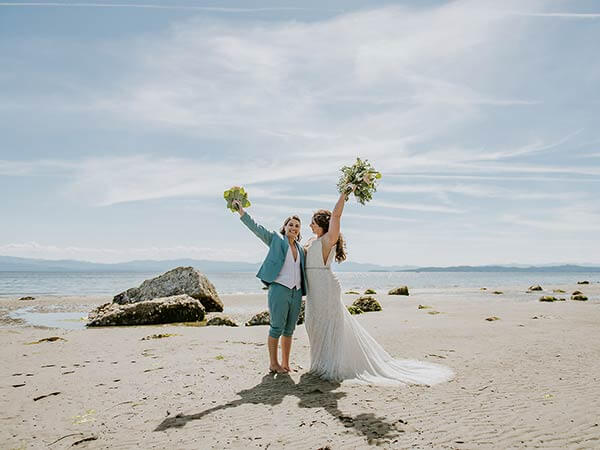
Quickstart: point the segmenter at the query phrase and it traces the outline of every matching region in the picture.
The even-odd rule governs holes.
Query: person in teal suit
[[[233,202],[239,213],[241,221],[260,239],[269,247],[268,253],[256,276],[268,287],[268,304],[270,316],[270,326],[268,340],[268,345],[270,361],[270,368],[271,372],[284,373],[290,371],[289,360],[291,349],[292,337],[301,309],[302,296],[306,295],[305,254],[299,243],[301,236],[300,232],[301,222],[297,216],[291,216],[286,219],[279,233],[268,230],[255,222],[237,200]],[[282,351],[282,364],[278,363],[278,349],[280,336]]]

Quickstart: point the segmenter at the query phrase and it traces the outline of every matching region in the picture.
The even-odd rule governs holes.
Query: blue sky
[[[328,1],[214,2],[157,0],[133,2],[0,2],[0,186],[1,190],[0,255],[113,262],[140,259],[194,258],[220,260],[259,261],[265,249],[224,206],[223,191],[233,185],[245,185],[253,204],[249,212],[267,227],[276,228],[289,213],[301,214],[306,239],[312,210],[334,206],[339,168],[359,156],[369,159],[384,175],[375,199],[366,206],[349,203],[341,227],[347,239],[350,261],[405,265],[600,263],[600,206],[597,199],[600,192],[600,61],[596,55],[600,38],[600,5],[594,1],[372,1],[352,0]]]

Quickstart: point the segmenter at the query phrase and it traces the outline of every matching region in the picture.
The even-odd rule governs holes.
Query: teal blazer
[[[271,284],[278,276],[284,264],[289,246],[289,240],[280,233],[274,231],[270,231],[255,222],[247,212],[241,217],[241,221],[260,239],[269,247],[269,251],[265,259],[256,276],[267,286]],[[300,260],[302,296],[306,295],[307,290],[306,285],[305,260],[304,250],[297,241],[295,242]]]

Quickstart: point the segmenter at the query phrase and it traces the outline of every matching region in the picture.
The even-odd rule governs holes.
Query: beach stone
[[[187,295],[169,296],[150,300],[127,304],[106,303],[89,312],[87,327],[102,326],[141,325],[181,322],[190,322],[203,321],[205,314],[205,309],[199,301]]]
[[[578,290],[574,291],[572,294],[573,296],[578,295],[584,294],[580,291]]]
[[[578,295],[573,295],[571,298],[571,300],[582,301],[587,301],[588,299],[588,297],[584,295],[580,294]]]
[[[484,319],[487,321],[495,321],[500,320],[500,318],[496,316],[491,316]]]
[[[35,297],[30,296],[27,296],[19,298],[19,300],[26,301],[35,300]]]
[[[382,309],[380,304],[374,297],[370,296],[362,296],[355,300],[352,305],[353,306],[360,309],[364,312],[368,312],[381,311]]]
[[[556,297],[552,296],[543,296],[538,300],[541,302],[551,302],[558,301],[558,299]]]
[[[298,319],[297,324],[298,325],[300,325],[304,323],[305,317],[305,300],[303,299],[301,303],[301,308]]]
[[[113,302],[121,305],[150,300],[157,298],[168,297],[185,294],[199,301],[204,307],[207,312],[223,312],[223,305],[213,284],[200,272],[192,267],[178,267],[167,272],[155,278],[144,281],[139,287],[129,289],[115,296]]]
[[[586,280],[584,281],[578,281],[577,284],[580,285],[586,285],[590,284],[590,282]]]
[[[374,290],[372,289],[368,289],[366,290],[365,290],[364,294],[367,295],[374,295],[378,293]]]
[[[493,294],[498,295],[500,295],[504,293],[501,291],[494,291]]]
[[[207,321],[206,326],[224,326],[237,327],[239,326],[233,319],[226,315],[221,314],[217,314],[210,317]]]
[[[554,288],[553,293],[564,293],[567,292],[561,289],[555,289]]]
[[[248,321],[245,324],[245,326],[269,325],[270,325],[270,315],[268,311],[264,311],[260,313],[259,313],[254,316]]]
[[[403,295],[408,296],[409,294],[408,287],[406,286],[402,286],[393,289],[388,292],[388,295]]]
[[[346,292],[345,293],[345,294],[358,295],[360,295],[360,293],[356,291],[351,290]]]
[[[178,334],[166,333],[161,333],[159,334],[153,334],[142,338],[139,340],[144,341],[154,339],[161,339],[170,337],[179,336]]]
[[[351,305],[352,306],[348,306],[347,308],[351,315],[356,315],[364,313],[365,312],[361,309],[355,306]]]
[[[537,285],[533,286],[530,286],[528,290],[531,291],[541,291],[544,289],[541,286]]]

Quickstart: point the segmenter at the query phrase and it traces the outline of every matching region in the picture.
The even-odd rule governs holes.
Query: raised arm
[[[337,241],[339,237],[340,231],[340,226],[341,218],[345,203],[346,199],[346,194],[342,193],[339,198],[332,212],[329,225],[328,231],[324,234],[322,239],[325,249],[328,253],[329,251]]]
[[[257,224],[246,212],[241,205],[239,201],[235,200],[234,199],[233,204],[237,206],[237,209],[240,216],[240,220],[260,239],[268,246],[270,246],[273,236],[274,232],[268,230],[261,225]]]

